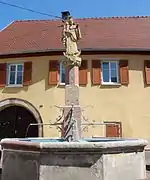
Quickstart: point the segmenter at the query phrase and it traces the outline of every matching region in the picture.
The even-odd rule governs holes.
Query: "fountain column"
[[[63,132],[63,138],[68,141],[76,141],[80,139],[81,137],[81,108],[79,104],[79,68],[81,64],[81,60],[80,56],[81,52],[78,50],[77,46],[77,42],[81,37],[80,28],[79,30],[79,25],[74,23],[72,17],[71,17],[69,12],[62,12],[62,17],[64,25],[63,26],[62,41],[65,48],[64,56],[65,58],[63,61],[66,70],[65,87],[65,102],[64,111]]]

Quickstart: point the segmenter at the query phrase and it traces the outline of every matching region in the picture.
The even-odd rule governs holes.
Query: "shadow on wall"
[[[4,87],[1,92],[3,93],[10,94],[15,94],[16,92],[16,94],[22,91],[23,91],[27,92],[28,90],[28,86],[23,86],[25,87],[16,87],[18,88],[14,87]]]
[[[68,154],[67,156],[60,155],[56,156],[55,155],[48,159],[47,156],[47,155],[42,154],[41,163],[42,165],[51,166],[68,167],[91,167],[101,158],[102,154],[100,154],[94,155],[94,153],[91,157],[89,154],[84,154],[86,155],[80,154],[77,159],[77,157],[76,154],[74,157],[71,153],[71,155]],[[84,162],[83,160],[84,158]]]
[[[146,61],[146,60],[142,58],[140,58],[140,60],[138,55],[136,60],[136,58],[135,57],[132,62],[132,59],[130,59],[129,64],[129,70],[138,71],[140,71],[142,73],[141,84],[143,84],[144,88],[145,88],[149,87],[149,83],[148,85],[147,80],[148,80],[146,76],[146,72],[148,69],[146,68],[150,68],[150,62],[149,60],[147,64]],[[150,80],[150,76],[149,74],[149,78]]]

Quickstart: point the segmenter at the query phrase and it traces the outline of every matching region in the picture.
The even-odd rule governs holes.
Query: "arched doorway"
[[[29,127],[30,124],[33,124],[42,123],[40,116],[38,112],[33,105],[26,101],[19,99],[11,99],[13,98],[2,101],[0,101],[0,139],[5,138],[15,138],[34,137],[38,137],[43,135],[43,130],[42,126],[31,126]]]
[[[38,137],[38,126],[30,126],[29,130],[28,128],[31,123],[36,123],[36,119],[34,117],[31,113],[31,112],[26,109],[26,108],[18,106],[10,106],[5,108],[1,111],[0,112],[0,125],[1,123],[0,130],[0,138],[24,138],[25,136],[30,137]]]

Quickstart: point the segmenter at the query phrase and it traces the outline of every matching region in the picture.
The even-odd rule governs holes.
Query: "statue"
[[[64,23],[63,27],[62,38],[62,42],[65,48],[66,52],[63,53],[65,57],[65,61],[64,59],[63,64],[66,66],[80,66],[81,64],[81,58],[79,57],[81,53],[82,52],[78,50],[77,43],[81,38],[81,34],[80,30],[79,25],[74,23],[72,17],[70,16],[66,17],[68,18],[63,19],[63,23]]]

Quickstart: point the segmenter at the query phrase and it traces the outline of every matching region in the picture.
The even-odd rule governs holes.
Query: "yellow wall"
[[[122,121],[123,135],[125,137],[137,137],[148,138],[150,135],[150,87],[146,87],[144,84],[143,74],[144,60],[150,59],[150,56],[130,55],[90,55],[82,57],[83,58],[89,60],[88,67],[88,83],[87,87],[80,87],[80,102],[81,106],[93,105],[93,108],[85,108],[84,114],[89,120],[104,121]],[[17,62],[32,61],[33,63],[32,85],[28,87],[18,88],[13,88],[7,87],[0,89],[0,100],[3,100],[7,98],[19,98],[27,100],[35,106],[39,112],[41,116],[44,123],[50,122],[51,119],[53,123],[60,113],[60,110],[53,106],[56,105],[60,106],[64,105],[64,86],[52,87],[48,85],[48,65],[50,59],[57,59],[59,60],[63,57],[48,57],[43,57],[22,58],[12,59],[1,59],[1,62]],[[129,86],[92,86],[90,81],[91,59],[102,59],[105,58],[129,59]],[[91,126],[88,130],[88,132],[84,132],[84,136],[93,136],[91,135],[99,136],[103,134],[104,128],[98,126],[93,128]],[[58,131],[54,128],[50,128],[46,125],[44,128],[44,136],[59,136]],[[44,107],[40,107],[41,104]]]

